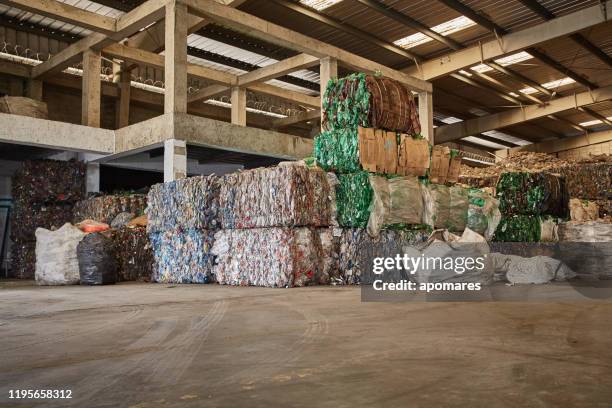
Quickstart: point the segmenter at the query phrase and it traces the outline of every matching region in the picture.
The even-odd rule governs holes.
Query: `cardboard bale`
[[[600,211],[599,206],[595,202],[581,199],[571,198],[569,202],[570,216],[571,220],[579,222],[594,221],[598,219]]]
[[[608,200],[612,199],[612,162],[596,162],[592,163],[576,163],[563,167],[560,171],[566,182],[568,193],[571,197],[593,200],[601,199]]]
[[[417,139],[405,134],[400,134],[400,140],[397,170],[397,174],[405,176],[424,176],[426,175],[430,165],[430,146],[426,139]]]

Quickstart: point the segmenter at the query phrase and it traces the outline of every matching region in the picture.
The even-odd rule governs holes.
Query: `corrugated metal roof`
[[[413,64],[410,59],[376,45],[357,36],[341,31],[268,0],[248,0],[240,8],[244,11],[334,45],[388,66],[397,67]],[[493,92],[474,87],[449,77],[434,80],[434,105],[436,109],[475,118],[475,109],[490,113],[502,111],[514,105]],[[342,0],[321,12],[349,26],[371,34],[389,43],[417,32],[355,1]],[[553,59],[600,86],[612,85],[612,71],[610,67],[582,48],[569,38],[565,37],[546,42],[537,47]],[[517,0],[461,0],[462,3],[511,32],[542,23],[543,19]],[[458,12],[437,1],[427,0],[378,0],[383,4],[420,22],[430,28],[461,16]],[[264,55],[193,33],[188,40],[190,46],[255,66],[267,66],[279,60]],[[90,30],[0,4],[0,15],[73,35],[83,36],[90,34]],[[534,59],[533,58],[508,67],[541,84],[567,76]],[[548,119],[539,119],[532,124],[515,126],[510,129],[518,135],[522,132],[532,132],[546,138],[555,133],[574,131],[568,124]],[[598,0],[538,0],[540,4],[559,17],[581,9],[599,4]],[[607,54],[612,56],[612,24],[603,24],[580,33]],[[481,40],[494,38],[493,34],[481,26],[476,25],[449,35],[453,40],[467,46]],[[121,16],[124,12],[87,0],[57,0],[76,7],[115,18]],[[435,40],[411,48],[410,52],[429,58],[452,52],[447,46]],[[191,62],[239,75],[248,71],[221,63],[189,56]],[[487,75],[517,92],[526,86],[519,81],[496,71],[489,71]],[[296,78],[318,83],[319,75],[309,69],[290,74]],[[269,83],[288,89],[313,95],[315,91],[272,79]],[[554,90],[561,96],[585,89],[578,82]],[[589,116],[577,111],[562,113],[575,123],[589,121]],[[138,72],[152,75],[154,83],[163,79],[157,71],[144,67]],[[611,115],[611,107],[596,106],[592,108]],[[488,83],[489,88],[497,88],[494,84]],[[545,99],[544,94],[533,95]]]
[[[15,18],[21,21],[38,25],[49,28],[51,30],[56,30],[68,33],[74,35],[85,36],[92,33],[90,30],[47,17],[39,15],[26,11],[0,4],[0,15],[4,15],[8,17]],[[125,13],[115,9],[93,2],[86,0],[56,0],[56,1],[76,7],[105,16],[115,18],[119,17]]]

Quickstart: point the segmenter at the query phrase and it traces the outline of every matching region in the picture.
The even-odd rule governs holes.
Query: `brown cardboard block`
[[[383,145],[385,137],[386,132],[381,129],[375,129],[374,134],[375,132],[375,148],[372,153],[375,153],[375,157],[374,161],[376,164],[376,173],[385,173],[384,151],[384,147]]]
[[[426,175],[430,165],[430,154],[429,145],[427,141],[423,139],[413,139],[410,135],[402,134],[400,138],[401,140],[399,148],[398,169],[398,174],[408,176],[422,176]]]
[[[384,163],[384,172],[388,174],[396,174],[397,169],[398,155],[397,137],[395,132],[385,132],[385,137],[382,145],[382,149],[379,150],[379,154],[382,154],[379,160],[380,163]]]
[[[450,160],[450,164],[448,173],[447,182],[448,183],[458,183],[461,167],[462,157],[456,156]]]
[[[432,152],[432,160],[430,174],[430,182],[438,184],[445,184],[447,180],[447,177],[450,164],[450,148],[443,146],[434,146]]]
[[[359,160],[363,169],[368,171],[375,172],[377,171],[377,146],[375,132],[374,128],[366,128],[358,127]]]

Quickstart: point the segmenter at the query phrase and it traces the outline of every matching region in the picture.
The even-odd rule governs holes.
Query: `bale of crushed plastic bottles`
[[[208,230],[188,229],[180,231],[172,230],[150,233],[149,237],[155,263],[155,267],[153,275],[153,281],[161,283],[208,283],[213,281],[213,262],[214,258],[211,252],[214,240],[214,231]]]
[[[219,195],[220,187],[219,178],[214,175],[185,178],[152,186],[147,197],[147,211],[148,219],[147,230],[151,233],[172,230],[213,229],[219,227]]]
[[[335,207],[333,197],[334,193],[327,174],[319,168],[307,166],[304,162],[282,162],[278,166],[237,172],[224,176],[221,182],[219,205],[221,209],[221,223],[223,228],[249,228],[315,226],[326,226],[333,225],[335,221]]]

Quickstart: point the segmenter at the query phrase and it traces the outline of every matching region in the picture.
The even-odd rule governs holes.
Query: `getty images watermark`
[[[433,257],[422,255],[417,257],[406,254],[398,254],[393,257],[374,257],[372,273],[379,276],[388,271],[403,271],[415,278],[418,271],[443,271],[448,274],[462,275],[467,272],[482,272],[486,267],[485,262],[488,254],[478,257]],[[456,290],[481,290],[482,286],[482,282],[417,282],[407,279],[402,279],[398,282],[386,282],[382,278],[373,280],[373,289],[378,291],[383,290],[417,290],[427,292],[445,290],[443,291]]]
[[[430,245],[421,250],[409,247],[389,252],[381,248],[373,253],[365,251],[357,261],[361,268],[362,301],[552,301],[606,299],[612,299],[612,243],[495,243],[485,247],[481,244],[452,244],[443,243]]]

